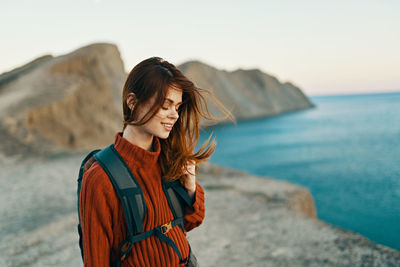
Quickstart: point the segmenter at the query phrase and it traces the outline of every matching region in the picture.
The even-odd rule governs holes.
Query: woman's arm
[[[196,166],[194,162],[190,162],[184,172],[186,176],[183,182],[186,189],[189,195],[193,201],[192,207],[185,207],[185,230],[189,231],[201,224],[203,220],[205,215],[204,194],[204,190],[196,180]]]
[[[200,185],[196,180],[195,185],[195,191],[193,194],[193,204],[191,208],[187,207],[185,209],[185,230],[188,231],[192,230],[194,228],[199,226],[202,222],[205,216],[205,206],[204,201],[205,197],[203,188]]]
[[[115,208],[111,206],[113,196],[112,185],[108,177],[100,166],[98,165],[88,170],[84,175],[80,197],[80,214],[82,230],[84,265],[89,267],[94,266],[110,266],[110,257],[111,245],[113,240],[112,223],[112,213]]]

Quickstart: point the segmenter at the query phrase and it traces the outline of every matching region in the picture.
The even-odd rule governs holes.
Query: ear
[[[136,95],[132,92],[128,94],[126,102],[127,102],[128,107],[129,107],[132,111],[134,107],[137,102],[137,100]]]

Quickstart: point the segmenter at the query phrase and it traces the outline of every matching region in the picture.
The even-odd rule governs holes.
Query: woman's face
[[[156,136],[162,139],[168,138],[173,126],[178,119],[179,118],[178,109],[182,102],[182,91],[174,87],[170,87],[167,92],[167,94],[163,104],[154,117],[152,118],[145,124],[137,127],[145,134]],[[154,102],[154,98],[153,97],[149,104],[144,107],[141,111],[139,111],[138,117],[141,118],[147,113]]]

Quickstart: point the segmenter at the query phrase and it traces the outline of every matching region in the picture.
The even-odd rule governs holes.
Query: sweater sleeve
[[[199,226],[202,222],[205,216],[205,202],[204,204],[205,197],[204,190],[196,180],[196,189],[193,204],[191,208],[187,207],[185,209],[185,230],[188,231],[192,230],[194,228]]]
[[[112,200],[116,193],[113,190],[112,185],[104,171],[100,166],[92,166],[84,175],[82,182],[82,187],[80,195],[80,213],[82,232],[84,266],[86,267],[97,266],[110,266],[110,259],[111,245],[113,241],[112,220],[112,213],[114,209]]]

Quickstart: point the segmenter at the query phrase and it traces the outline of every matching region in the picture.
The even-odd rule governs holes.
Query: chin
[[[167,139],[168,138],[170,133],[160,133],[162,134],[158,134],[154,135],[161,139]]]

